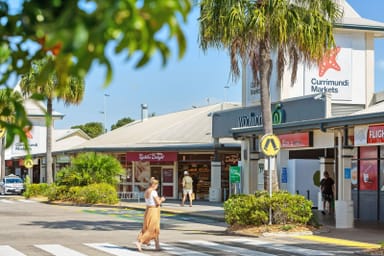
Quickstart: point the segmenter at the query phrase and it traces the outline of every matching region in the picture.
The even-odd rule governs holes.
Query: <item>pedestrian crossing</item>
[[[7,205],[11,204],[26,203],[36,203],[36,201],[32,200],[18,198],[16,199],[9,199],[1,198],[0,200],[0,204],[9,204]]]
[[[343,255],[352,255],[355,253],[352,249],[350,252],[344,247],[335,248],[331,247],[327,249],[323,246],[317,246],[318,249],[310,248],[301,244],[291,244],[284,242],[271,241],[267,240],[262,240],[255,238],[229,238],[218,241],[196,240],[185,240],[166,243],[161,243],[161,252],[155,251],[153,244],[147,247],[143,245],[143,252],[138,252],[134,244],[121,245],[110,243],[81,243],[80,246],[76,245],[48,244],[35,244],[31,246],[42,251],[38,254],[25,251],[19,248],[8,245],[0,245],[0,256],[19,256],[40,255],[67,256],[86,256],[99,255],[130,256],[163,255],[176,255],[201,256],[224,255],[254,256],[301,255],[305,256],[308,255],[324,256]],[[90,249],[95,252],[90,254]]]

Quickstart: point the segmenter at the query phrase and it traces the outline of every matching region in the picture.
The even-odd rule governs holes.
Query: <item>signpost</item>
[[[268,162],[269,182],[269,193],[270,199],[272,196],[272,171],[275,167],[274,160],[275,162],[275,157],[278,153],[280,150],[281,145],[280,141],[278,137],[272,134],[265,134],[261,139],[260,143],[260,147],[263,153],[267,156],[268,156]],[[272,210],[270,206],[269,211],[269,224],[272,224]],[[271,167],[272,163],[273,161],[273,164],[274,168]]]
[[[240,192],[241,173],[241,166],[230,166],[229,170],[230,186],[230,195],[232,194],[233,184],[234,186],[234,194],[237,194],[239,189]]]

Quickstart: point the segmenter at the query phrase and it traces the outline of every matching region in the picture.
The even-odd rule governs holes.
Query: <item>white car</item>
[[[20,177],[13,174],[6,176],[1,180],[0,185],[0,192],[2,195],[9,194],[21,194],[24,192],[25,188],[23,180]]]

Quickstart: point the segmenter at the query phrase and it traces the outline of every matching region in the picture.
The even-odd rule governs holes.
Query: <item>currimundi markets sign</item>
[[[127,152],[127,161],[140,161],[157,162],[161,162],[176,161],[177,159],[177,152]]]

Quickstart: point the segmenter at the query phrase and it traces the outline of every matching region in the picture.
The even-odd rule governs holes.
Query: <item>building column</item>
[[[335,202],[335,223],[336,228],[353,228],[354,224],[354,219],[353,202],[351,199],[351,161],[353,153],[351,148],[343,148],[342,137],[343,133],[339,131],[337,132],[338,146],[338,168],[337,195],[337,199]]]
[[[220,202],[221,200],[221,162],[219,161],[212,161],[211,164],[211,185],[209,189],[209,201],[212,202]]]

